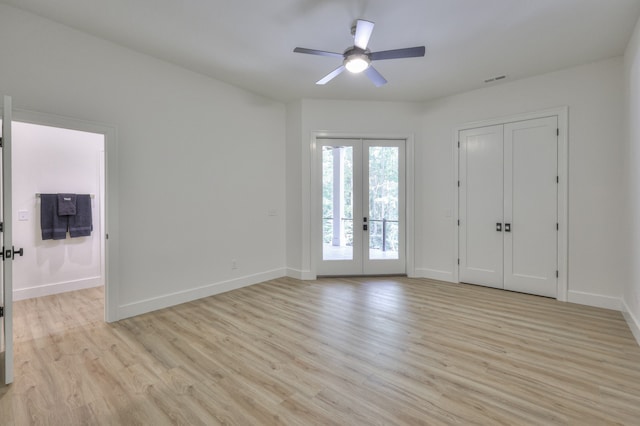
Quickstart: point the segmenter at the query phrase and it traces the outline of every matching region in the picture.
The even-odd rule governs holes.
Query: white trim
[[[84,289],[98,287],[103,285],[103,279],[99,276],[76,280],[29,287],[20,289],[14,289],[13,294],[15,300],[22,300],[67,292]]]
[[[415,269],[416,277],[449,282],[456,282],[454,277],[454,273],[450,271],[436,270],[434,269],[422,268]]]
[[[622,302],[623,308],[622,312],[628,325],[639,346],[640,344],[640,320],[634,316],[626,302],[623,298]]]
[[[454,204],[454,249],[452,257],[453,261],[453,282],[459,282],[459,267],[457,263],[459,252],[459,228],[456,223],[459,218],[459,195],[457,183],[459,174],[459,159],[458,152],[459,132],[464,130],[489,126],[498,125],[547,117],[557,116],[559,132],[558,141],[558,175],[560,181],[558,187],[558,221],[559,225],[558,242],[558,269],[559,273],[556,299],[564,302],[569,301],[568,290],[568,184],[569,177],[568,170],[568,149],[569,127],[568,106],[556,108],[480,121],[465,123],[454,128],[453,135],[453,149],[454,175],[452,181]]]
[[[104,198],[105,226],[101,244],[104,255],[104,272],[105,300],[104,317],[106,322],[118,321],[119,283],[117,279],[119,275],[118,254],[118,165],[117,128],[113,125],[44,113],[18,109],[14,109],[14,121],[82,131],[104,135],[105,165]]]
[[[287,268],[286,271],[286,276],[288,277],[297,279],[302,280],[316,280],[317,276],[316,275],[311,273],[311,271],[307,270],[305,271],[292,268]]]
[[[406,233],[405,237],[406,245],[405,254],[406,270],[407,277],[416,277],[417,273],[415,267],[415,167],[414,161],[415,155],[415,145],[413,135],[408,135],[405,139],[405,207]]]
[[[568,302],[596,307],[621,311],[622,309],[622,299],[615,297],[585,292],[571,290],[568,293]]]
[[[202,286],[197,288],[177,292],[135,302],[120,306],[118,310],[118,315],[120,319],[131,317],[157,310],[166,308],[237,289],[286,276],[286,268],[282,268],[269,271]]]
[[[390,134],[378,133],[353,133],[322,131],[312,131],[309,148],[310,154],[310,215],[310,225],[309,252],[311,257],[310,262],[310,276],[317,277],[317,261],[319,255],[315,237],[320,234],[318,213],[320,209],[319,200],[319,187],[316,177],[319,173],[318,167],[319,163],[317,145],[317,139],[350,139],[373,140],[405,140],[405,211],[406,229],[405,240],[406,244],[405,255],[405,267],[407,276],[416,277],[415,262],[415,242],[414,238],[415,226],[415,216],[414,212],[415,204],[414,196],[415,186],[414,155],[415,139],[413,134],[400,134],[394,133]]]

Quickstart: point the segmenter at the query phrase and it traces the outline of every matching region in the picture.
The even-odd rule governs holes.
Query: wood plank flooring
[[[103,290],[90,289],[15,303],[15,384],[0,389],[0,424],[5,425],[263,425],[465,425],[640,424],[640,349],[619,312],[557,302],[549,299],[473,286],[404,278],[321,279],[312,283],[284,278],[110,324],[103,323]]]

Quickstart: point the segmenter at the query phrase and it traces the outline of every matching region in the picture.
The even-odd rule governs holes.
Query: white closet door
[[[504,289],[552,297],[557,297],[557,178],[557,117],[545,118],[505,124],[504,129],[504,173],[505,183],[504,214],[505,230],[504,234],[505,252]]]
[[[503,126],[499,125],[460,131],[459,168],[460,187],[459,194],[460,237],[459,248],[459,277],[461,282],[477,284],[503,289],[503,233],[501,229],[503,221]]]

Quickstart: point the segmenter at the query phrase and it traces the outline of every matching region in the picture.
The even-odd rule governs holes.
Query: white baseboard
[[[568,302],[586,305],[596,307],[621,311],[622,309],[622,300],[619,298],[597,294],[570,290],[568,293]]]
[[[286,268],[281,268],[256,274],[216,283],[152,298],[119,306],[118,311],[118,319],[122,319],[173,306],[218,294],[263,282],[286,276]]]
[[[629,327],[637,342],[640,346],[640,321],[631,311],[625,300],[622,300],[623,306],[623,314],[627,322]]]
[[[437,280],[450,282],[454,282],[454,276],[453,272],[449,271],[445,271],[425,268],[415,268],[415,276],[419,278],[425,278]]]
[[[311,273],[311,271],[307,270],[305,271],[292,268],[287,268],[286,272],[286,276],[288,277],[297,279],[302,280],[315,280],[317,279],[316,275]]]
[[[13,300],[16,301],[62,293],[72,291],[101,286],[105,283],[102,277],[92,277],[84,279],[36,286],[13,290]]]

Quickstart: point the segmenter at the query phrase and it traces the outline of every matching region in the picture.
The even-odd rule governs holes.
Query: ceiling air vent
[[[489,83],[501,80],[506,78],[506,75],[502,75],[494,77],[484,80],[484,83]]]

